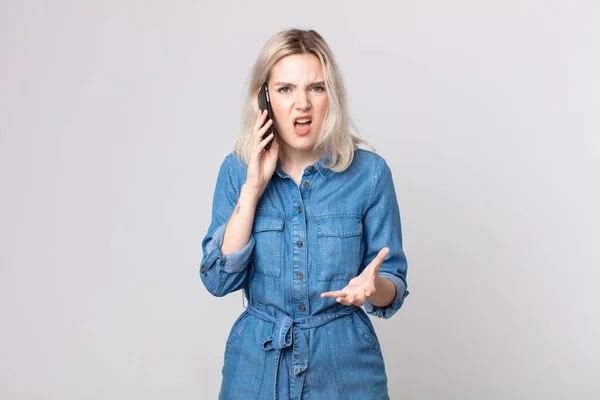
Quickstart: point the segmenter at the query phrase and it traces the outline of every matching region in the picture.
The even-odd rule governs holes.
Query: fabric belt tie
[[[271,334],[261,340],[260,346],[266,351],[276,350],[277,366],[275,370],[274,385],[274,399],[278,398],[277,379],[282,350],[291,346],[293,351],[292,356],[292,372],[293,376],[301,378],[301,384],[297,385],[297,391],[301,391],[304,381],[304,373],[308,367],[308,360],[309,350],[307,334],[305,330],[318,327],[326,324],[334,320],[351,314],[359,309],[359,307],[353,306],[349,306],[340,313],[335,313],[323,314],[295,319],[295,320],[280,310],[273,307],[268,308],[260,304],[256,303],[248,306],[247,311],[251,314],[262,320],[273,324],[273,329]],[[291,398],[300,398],[301,392]]]

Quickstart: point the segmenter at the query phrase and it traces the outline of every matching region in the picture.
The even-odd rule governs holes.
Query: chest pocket
[[[361,259],[362,221],[356,217],[337,217],[335,218],[325,218],[317,222],[317,260],[316,264],[317,272],[317,280],[324,281],[340,280],[347,281],[357,276],[360,267]]]
[[[269,276],[279,277],[281,271],[283,258],[284,230],[284,219],[270,215],[266,215],[256,214],[253,226],[253,236],[255,240],[255,247],[253,253],[253,261],[256,272]]]

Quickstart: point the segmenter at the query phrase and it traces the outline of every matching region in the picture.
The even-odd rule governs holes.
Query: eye
[[[324,92],[325,90],[326,89],[322,86],[316,86],[312,88],[315,92],[320,93]]]
[[[288,93],[289,87],[282,87],[277,90],[280,93]]]

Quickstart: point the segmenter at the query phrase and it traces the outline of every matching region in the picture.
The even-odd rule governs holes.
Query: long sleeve
[[[390,169],[384,159],[380,158],[374,175],[367,208],[363,220],[365,240],[365,252],[363,258],[363,265],[368,265],[383,247],[388,247],[390,251],[380,268],[379,276],[392,280],[396,288],[396,296],[389,307],[379,307],[371,305],[367,300],[365,304],[365,311],[369,314],[386,319],[394,315],[401,307],[408,293],[406,277],[407,271],[407,261],[402,246],[401,220],[393,181]]]
[[[233,177],[230,165],[234,156],[230,154],[225,159],[220,168],[214,193],[212,209],[212,219],[207,233],[202,242],[203,257],[200,267],[200,278],[207,289],[211,294],[220,297],[237,290],[243,287],[248,277],[248,267],[255,244],[254,236],[251,236],[246,246],[237,252],[224,255],[220,249],[224,238],[225,228],[239,197]]]

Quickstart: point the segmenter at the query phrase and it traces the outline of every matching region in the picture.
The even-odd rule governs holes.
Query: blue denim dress
[[[407,262],[402,247],[401,222],[391,171],[383,158],[369,150],[357,149],[350,167],[339,173],[323,167],[329,154],[306,168],[299,186],[278,166],[257,205],[251,236],[246,246],[238,252],[225,255],[220,251],[226,224],[232,213],[246,178],[246,169],[232,152],[221,164],[214,194],[211,224],[202,242],[203,256],[200,268],[200,278],[211,295],[220,296],[242,289],[249,304],[235,322],[226,343],[219,399],[388,399],[387,378],[379,341],[367,313],[382,318],[390,318],[402,305],[408,293],[406,280]],[[320,293],[342,289],[370,263],[381,249],[387,246],[391,250],[380,269],[380,276],[390,279],[396,285],[396,296],[391,305],[384,308],[365,303],[364,308],[339,304],[333,299],[320,297]]]

